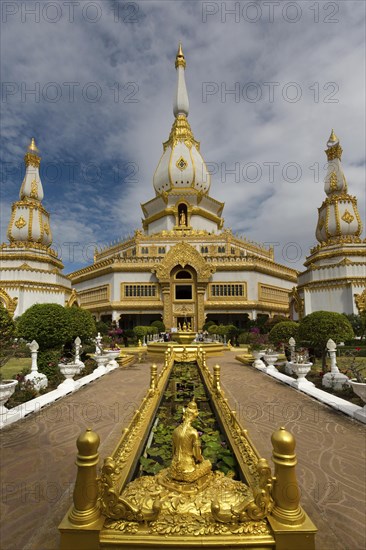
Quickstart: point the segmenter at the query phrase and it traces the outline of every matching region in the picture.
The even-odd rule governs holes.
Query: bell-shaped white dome
[[[153,182],[154,187],[157,194],[168,192],[173,189],[184,189],[191,188],[203,194],[208,193],[211,181],[209,172],[199,150],[199,143],[195,141],[189,125],[185,115],[179,114],[173,125],[172,131],[168,141],[164,145],[164,151],[154,175]]]

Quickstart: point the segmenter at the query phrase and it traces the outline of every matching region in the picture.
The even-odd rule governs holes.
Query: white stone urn
[[[106,372],[107,372],[112,369],[118,367],[118,364],[116,360],[119,356],[120,354],[120,350],[104,350],[104,354],[108,356],[108,361],[106,367]]]
[[[97,362],[98,367],[94,371],[94,373],[98,375],[102,375],[106,373],[108,371],[107,370],[106,366],[109,360],[109,356],[104,353],[102,354],[98,354],[94,355],[93,359]]]
[[[254,361],[253,366],[259,370],[264,371],[266,370],[266,366],[264,362],[263,363],[262,358],[265,354],[265,352],[256,350],[257,351],[252,351],[252,354],[255,360]]]
[[[1,423],[1,415],[3,415],[7,414],[8,410],[4,405],[6,402],[11,396],[14,393],[16,385],[18,384],[18,380],[3,380],[1,381],[0,382],[0,425]]]
[[[58,366],[65,379],[58,387],[59,388],[66,389],[72,392],[77,386],[77,382],[73,379],[80,371],[80,365],[74,362],[70,363],[59,363]]]
[[[306,375],[310,372],[313,363],[309,362],[310,363],[300,363],[290,362],[290,366],[293,373],[297,375],[297,380],[295,380],[291,384],[294,388],[300,389],[306,387],[314,386],[314,384],[306,379]]]
[[[267,365],[265,368],[265,372],[269,373],[274,372],[278,372],[278,371],[274,365],[277,362],[279,354],[275,352],[269,351],[271,352],[266,352],[264,356],[264,360],[266,361]]]
[[[359,396],[363,401],[365,404],[366,402],[366,383],[359,382],[355,379],[350,379],[348,382],[351,386],[355,394]],[[354,413],[354,417],[364,423],[366,423],[366,403],[363,408],[364,409],[359,410]]]

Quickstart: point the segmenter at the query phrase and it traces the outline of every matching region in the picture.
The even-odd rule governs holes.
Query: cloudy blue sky
[[[186,77],[191,106],[189,119],[196,139],[201,140],[201,151],[212,172],[211,196],[226,203],[224,211],[225,225],[254,241],[274,244],[277,260],[300,269],[310,246],[314,245],[317,210],[324,197],[323,185],[326,157],[323,151],[333,126],[343,145],[343,164],[351,194],[358,196],[361,215],[365,220],[365,3],[361,1],[315,2],[267,2],[93,1],[65,2],[61,0],[28,2],[1,2],[2,155],[1,192],[1,241],[5,241],[11,203],[17,198],[23,174],[23,156],[31,136],[35,136],[42,155],[42,180],[45,192],[44,204],[51,214],[54,242],[69,272],[89,263],[94,245],[107,243],[141,227],[141,203],[153,197],[152,177],[173,121],[172,100],[176,82],[174,63],[178,40],[182,41],[187,62]]]

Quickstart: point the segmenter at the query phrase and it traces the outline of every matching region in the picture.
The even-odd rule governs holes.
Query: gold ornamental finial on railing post
[[[78,468],[73,497],[74,506],[69,515],[69,521],[75,525],[88,525],[97,520],[100,516],[100,511],[97,502],[98,494],[97,471],[97,465],[99,461],[98,447],[100,443],[100,437],[89,428],[77,438],[77,445],[78,451],[76,463]]]
[[[273,452],[272,459],[275,465],[273,493],[273,498],[275,505],[271,515],[279,522],[286,525],[301,525],[305,520],[305,514],[300,505],[300,492],[297,481],[295,469],[297,462],[295,447],[296,444],[294,436],[283,427],[273,433],[271,439],[273,447]]]
[[[154,393],[157,388],[157,366],[155,363],[151,365],[150,371],[151,375],[150,384],[150,391],[151,389]]]
[[[219,393],[221,392],[220,379],[220,365],[218,364],[216,364],[213,368],[214,375],[213,384],[215,392]]]

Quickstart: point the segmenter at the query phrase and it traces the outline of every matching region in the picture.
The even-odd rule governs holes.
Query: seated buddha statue
[[[170,477],[174,480],[184,482],[194,482],[210,473],[212,467],[211,462],[202,456],[198,431],[190,424],[198,417],[198,410],[196,402],[193,399],[183,411],[183,422],[174,430],[172,438],[173,440],[173,456],[170,471]]]

